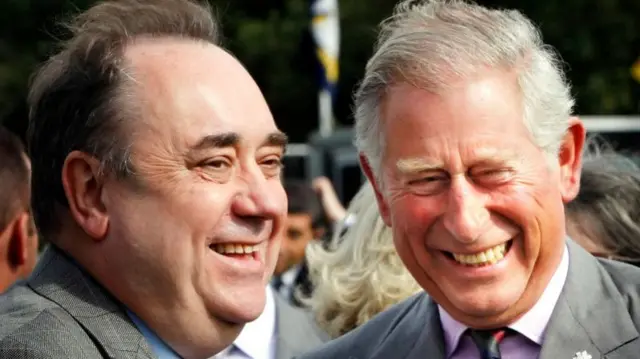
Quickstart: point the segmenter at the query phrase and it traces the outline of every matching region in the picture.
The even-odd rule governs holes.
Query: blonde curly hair
[[[390,228],[385,225],[379,214],[372,186],[367,182],[361,188],[352,201],[347,212],[356,217],[356,221],[341,235],[339,227],[328,246],[317,243],[310,244],[306,251],[310,277],[315,287],[311,296],[301,300],[311,309],[319,326],[334,338],[342,335],[363,324],[392,305],[422,290],[407,270],[395,251]]]

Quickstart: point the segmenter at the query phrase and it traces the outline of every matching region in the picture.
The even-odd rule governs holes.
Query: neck
[[[141,317],[145,324],[154,334],[183,359],[202,359],[209,358],[227,348],[239,335],[244,325],[227,323],[213,320],[207,323],[190,315],[171,316],[172,312],[167,315],[154,315],[148,310],[151,308],[145,308],[144,312],[138,312],[137,316]]]

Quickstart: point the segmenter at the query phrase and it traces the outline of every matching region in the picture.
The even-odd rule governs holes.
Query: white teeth
[[[453,254],[454,259],[458,262],[462,264],[470,265],[475,266],[480,266],[489,264],[493,264],[503,259],[506,251],[506,243],[503,243],[487,250],[486,251],[473,254]]]
[[[254,252],[258,251],[258,246],[256,245],[232,244],[229,243],[225,244],[219,244],[213,245],[210,247],[220,254],[250,254]]]

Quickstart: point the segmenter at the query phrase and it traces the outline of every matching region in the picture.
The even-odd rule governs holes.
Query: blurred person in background
[[[307,249],[306,257],[314,290],[310,297],[304,298],[303,303],[309,307],[321,328],[334,338],[338,337],[358,327],[389,307],[423,290],[408,271],[400,259],[394,247],[391,229],[385,225],[379,213],[373,189],[370,183],[366,182],[354,197],[346,211],[350,215],[358,219],[343,232],[338,227],[328,247],[320,243],[311,243]]]
[[[314,191],[310,184],[303,180],[285,180],[284,187],[288,201],[288,211],[279,254],[272,281],[272,286],[276,292],[294,305],[300,305],[295,292],[299,289],[303,293],[310,293],[311,285],[309,281],[307,268],[304,258],[307,245],[313,241],[322,239],[328,229],[325,212],[318,193]]]
[[[320,199],[326,220],[328,224],[334,227],[338,225],[348,217],[347,212],[340,200],[331,181],[327,177],[321,176],[312,180],[312,187],[320,197]]]
[[[531,359],[585,358],[637,358],[640,348],[640,269],[620,262],[599,260],[567,237],[564,205],[578,196],[585,128],[579,118],[572,116],[574,99],[557,55],[542,40],[538,28],[518,10],[492,9],[474,3],[455,0],[407,0],[398,5],[393,15],[383,22],[377,44],[354,97],[356,143],[364,172],[374,188],[381,217],[393,232],[393,241],[399,257],[424,291],[378,314],[363,325],[301,357],[305,359],[345,358],[464,359],[514,358]]]
[[[71,37],[38,71],[30,87],[28,143],[32,164],[32,208],[39,233],[50,243],[25,285],[15,285],[0,300],[0,358],[166,358],[207,359],[231,345],[247,322],[257,319],[265,307],[265,288],[276,264],[281,231],[286,214],[286,196],[281,184],[282,160],[287,138],[277,127],[258,85],[235,58],[219,46],[219,29],[209,7],[189,0],[117,0],[99,2],[73,19]]]
[[[584,157],[580,185],[580,189],[577,198],[567,204],[567,229],[569,236],[595,256],[626,262],[640,266],[640,168],[634,160],[624,155],[617,153],[609,146],[598,138],[591,140]]]
[[[31,214],[30,207],[30,162],[19,138],[5,128],[0,126],[0,294],[8,288],[15,282],[21,279],[25,279],[32,271],[37,261],[38,249],[38,238]]]

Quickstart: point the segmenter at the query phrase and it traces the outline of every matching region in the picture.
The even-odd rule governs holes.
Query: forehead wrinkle
[[[520,162],[522,159],[522,155],[516,151],[509,149],[488,148],[484,147],[477,147],[472,150],[472,159],[476,162],[481,162],[514,164]]]

